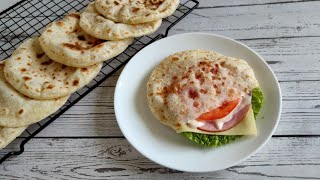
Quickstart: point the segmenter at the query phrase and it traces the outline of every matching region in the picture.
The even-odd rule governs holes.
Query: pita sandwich
[[[200,50],[191,50],[177,53],[165,58],[154,70],[151,75],[147,84],[147,95],[150,109],[160,122],[172,128],[177,132],[193,132],[205,134],[234,135],[251,135],[256,134],[256,128],[251,103],[252,90],[258,86],[258,84],[253,71],[246,61],[222,55],[212,51]]]

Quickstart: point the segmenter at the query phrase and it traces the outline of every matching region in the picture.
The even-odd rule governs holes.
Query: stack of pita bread
[[[20,45],[7,60],[0,61],[0,150],[7,145],[23,132],[30,125],[40,121],[55,112],[66,103],[71,94],[83,87],[96,77],[102,68],[102,62],[112,58],[118,55],[122,52],[133,42],[133,38],[153,33],[160,27],[163,18],[167,17],[173,14],[179,3],[179,0],[97,0],[88,5],[81,13],[71,13],[67,15],[62,19],[49,24],[39,37],[34,37],[27,40]]]

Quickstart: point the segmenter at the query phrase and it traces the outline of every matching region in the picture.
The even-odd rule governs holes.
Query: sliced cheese
[[[252,108],[250,108],[244,119],[237,125],[234,127],[228,130],[220,132],[210,132],[202,131],[197,129],[193,129],[186,125],[187,124],[182,124],[180,128],[176,130],[177,133],[184,132],[193,132],[205,134],[216,135],[256,135],[257,133],[257,131],[254,117]]]

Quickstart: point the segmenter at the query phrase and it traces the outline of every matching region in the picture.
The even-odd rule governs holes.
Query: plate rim
[[[280,85],[278,80],[275,74],[271,68],[264,59],[264,58],[248,46],[234,39],[224,36],[212,33],[194,32],[190,32],[186,33],[183,33],[170,36],[163,38],[152,43],[148,45],[142,49],[136,54],[132,58],[125,66],[121,72],[116,84],[114,94],[114,108],[116,120],[119,127],[122,133],[131,146],[138,151],[138,152],[151,161],[165,167],[185,172],[199,173],[212,172],[222,170],[236,165],[246,160],[264,147],[271,138],[275,131],[278,126],[281,117],[282,107],[282,93]],[[136,62],[131,60],[143,53],[146,48],[160,42],[160,41],[164,41],[181,36],[192,36],[194,35],[209,36],[216,37],[231,41],[233,43],[235,43],[245,48],[252,53],[257,56],[268,69],[271,72],[272,76],[276,82],[277,86],[274,87],[278,92],[280,97],[278,100],[279,107],[276,122],[267,137],[255,150],[250,153],[245,157],[237,161],[232,163],[228,166],[218,168],[218,169],[199,171],[198,170],[192,171],[170,166],[161,162],[155,161],[154,159],[143,152],[140,151],[138,147],[134,144],[128,139],[132,139],[125,133],[121,124],[118,119],[120,112],[117,110],[118,102],[119,104],[118,95],[121,81],[123,77],[124,72],[131,66],[129,65]]]

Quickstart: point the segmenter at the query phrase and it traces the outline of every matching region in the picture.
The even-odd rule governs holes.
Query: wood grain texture
[[[320,179],[320,172],[316,169],[320,169],[320,138],[293,138],[272,138],[266,146],[261,151],[245,161],[236,166],[224,170],[211,173],[186,173],[166,168],[152,162],[141,155],[122,138],[112,139],[34,139],[26,145],[25,152],[21,155],[10,159],[0,167],[1,176],[9,179],[16,178],[32,179],[36,178],[43,179],[107,179],[165,179],[163,178],[178,179],[210,178],[219,179],[276,179],[280,178],[289,179]]]
[[[243,0],[239,1],[227,0],[220,1],[222,0],[199,0],[200,3],[199,8],[223,8],[233,6],[249,6],[264,5],[279,4],[290,3],[294,3],[303,2],[307,0]]]
[[[320,20],[318,17],[320,13],[318,10],[320,7],[320,2],[308,1],[307,2],[274,4],[247,6],[228,6],[221,8],[209,8],[197,9],[185,19],[184,19],[172,29],[171,34],[176,34],[188,32],[203,32],[214,33],[227,36],[236,39],[272,38],[279,37],[320,36],[319,28]],[[204,2],[211,4],[210,0]],[[209,4],[205,6],[210,6]],[[214,7],[213,1],[212,4]]]
[[[13,5],[19,1],[20,0],[10,0],[6,2],[1,2],[0,5],[0,12],[4,10],[8,7]]]
[[[198,174],[181,172],[162,167],[145,158],[128,144],[122,136],[115,119],[113,105],[113,96],[115,84],[121,71],[112,76],[43,131],[25,146],[25,152],[21,155],[10,159],[0,166],[0,179],[291,179],[320,179],[320,156],[319,152],[320,146],[320,87],[320,53],[319,49],[320,39],[320,1],[306,0],[244,0],[240,1],[226,0],[200,0],[200,7],[180,22],[170,31],[170,35],[188,32],[204,32],[215,33],[237,39],[249,46],[262,55],[276,74],[281,85],[283,96],[283,108],[281,120],[275,134],[268,144],[255,155],[238,165],[222,171]],[[6,32],[0,35],[0,41],[5,42],[9,41],[13,44],[30,36],[17,28],[14,36],[7,36]],[[36,15],[44,25],[65,12],[59,11],[59,7],[52,7],[54,13],[50,12]],[[17,148],[22,138],[19,138],[6,149],[0,151],[0,157],[6,152]],[[22,13],[15,19],[24,18],[33,24],[32,18],[24,15],[28,13]],[[41,23],[33,25],[35,29],[31,29],[27,32],[31,34],[42,27]],[[65,10],[69,9],[68,2],[71,6],[74,1],[65,1]],[[45,0],[47,6],[51,7],[52,2]],[[7,43],[2,48],[8,48],[11,43]],[[27,137],[26,133],[21,137]],[[0,55],[1,59],[5,55]]]

